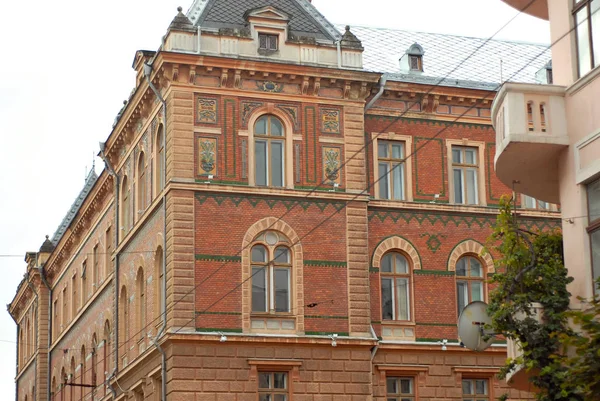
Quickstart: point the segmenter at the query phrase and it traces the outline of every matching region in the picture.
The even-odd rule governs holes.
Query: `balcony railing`
[[[492,108],[492,118],[496,131],[496,148],[495,167],[498,178],[506,185],[512,188],[515,183],[516,190],[540,200],[552,203],[559,203],[558,178],[558,154],[569,145],[564,98],[564,88],[559,86],[506,83],[497,95]]]

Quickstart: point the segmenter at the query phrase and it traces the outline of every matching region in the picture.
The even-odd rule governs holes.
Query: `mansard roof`
[[[504,81],[535,83],[535,74],[552,58],[548,45],[500,40],[489,40],[480,38],[434,33],[416,32],[392,29],[352,26],[352,32],[362,41],[363,51],[363,65],[366,70],[390,74],[390,79],[435,85],[441,78],[445,78],[441,84],[445,86],[455,86],[492,90]],[[399,60],[415,42],[423,48],[423,74],[402,74]],[[342,32],[346,29],[343,25],[336,25],[337,29]]]
[[[51,241],[56,246],[77,214],[83,203],[94,186],[98,178],[98,176],[95,172],[93,167],[87,176],[84,187],[81,191],[73,204],[57,229],[53,235]]]
[[[194,0],[187,14],[192,23],[203,28],[212,28],[216,29],[223,28],[241,29],[247,26],[245,15],[247,11],[273,6],[290,17],[290,28],[291,34],[297,37],[312,37],[316,39],[336,41],[341,38],[340,34],[308,0]]]

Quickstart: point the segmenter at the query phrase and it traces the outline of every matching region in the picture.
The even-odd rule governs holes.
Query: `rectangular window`
[[[476,205],[479,203],[478,182],[478,148],[452,146],[452,170],[454,185],[454,199],[455,203],[462,204]]]
[[[377,179],[379,188],[379,199],[406,200],[405,153],[405,146],[404,142],[378,141],[377,145],[378,155],[378,175]]]
[[[266,268],[262,267],[254,267],[252,270],[252,312],[267,312],[267,285]]]
[[[406,377],[387,377],[386,382],[386,401],[414,401],[415,399],[414,379]]]
[[[105,238],[105,256],[104,277],[108,276],[108,275],[111,270],[112,246],[113,244],[113,239],[112,230],[110,226],[106,231]]]
[[[489,401],[489,384],[487,379],[462,379],[462,385],[463,401]]]
[[[72,318],[75,316],[78,310],[78,304],[77,283],[77,279],[76,275],[72,275],[72,288],[71,299],[72,305],[71,314]]]
[[[576,0],[573,12],[576,29],[578,64],[578,70],[579,78],[583,76],[600,63],[600,11],[600,0]]]
[[[412,71],[423,71],[422,66],[422,57],[417,55],[411,55],[410,57],[409,55],[410,69]]]
[[[597,180],[587,185],[588,207],[589,224],[587,230],[590,237],[591,260],[592,266],[592,276],[595,284],[600,275],[600,179]],[[600,286],[594,285],[595,293],[600,294]]]
[[[484,289],[483,268],[479,260],[472,256],[464,256],[457,261],[456,268],[456,275],[457,279],[456,283],[457,293],[457,306],[458,315],[459,317],[463,310],[469,303],[476,301],[484,301]]]
[[[83,305],[86,303],[87,299],[87,279],[86,262],[84,261],[82,265],[81,278],[81,297],[82,301],[81,304]]]
[[[385,255],[381,260],[381,266],[380,270],[381,278],[382,316],[382,320],[396,320],[407,321],[411,319],[410,306],[410,268],[407,260],[401,253],[391,252]]]
[[[55,299],[53,303],[54,316],[53,329],[54,337],[56,338],[59,331],[60,324],[59,317],[59,306],[58,299]]]
[[[523,195],[522,207],[526,209],[548,210],[550,210],[550,204],[546,202],[538,200],[532,197],[525,195]]]
[[[259,49],[262,50],[274,51],[278,50],[278,35],[265,34],[259,33]]]
[[[62,299],[62,308],[61,313],[63,330],[66,326],[68,313],[68,305],[67,290],[66,286],[63,290],[61,295]]]
[[[92,281],[93,281],[94,288],[98,288],[99,278],[99,268],[98,263],[99,265],[98,256],[98,245],[95,245],[93,249],[92,257],[93,271],[93,277]]]
[[[275,299],[275,303],[274,308],[276,312],[289,312],[290,298],[289,290],[290,288],[290,270],[287,268],[273,268],[274,273],[275,293],[274,297]]]
[[[289,401],[289,395],[288,372],[259,372],[258,383],[258,401]]]
[[[255,143],[255,165],[256,185],[261,186],[267,186],[267,173],[268,169],[267,152],[267,141],[258,141],[258,139]]]

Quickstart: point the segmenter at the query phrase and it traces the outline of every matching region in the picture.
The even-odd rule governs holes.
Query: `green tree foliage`
[[[508,338],[519,342],[522,348],[522,356],[514,359],[509,359],[500,374],[501,378],[517,366],[522,366],[530,372],[531,382],[539,391],[536,395],[539,401],[586,401],[579,383],[572,378],[570,360],[564,351],[563,340],[577,337],[569,325],[567,315],[570,295],[566,287],[573,279],[568,276],[563,259],[562,236],[559,231],[532,233],[519,228],[511,212],[510,198],[502,198],[501,208],[491,240],[494,244],[494,249],[502,256],[496,261],[498,273],[491,279],[497,286],[490,296],[489,312],[492,318],[492,327],[495,332],[502,333]],[[540,321],[536,320],[532,306],[533,302],[541,304],[543,309]]]

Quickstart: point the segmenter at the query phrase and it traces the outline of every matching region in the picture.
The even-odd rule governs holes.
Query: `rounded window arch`
[[[476,256],[472,254],[465,254],[457,260],[456,267],[457,308],[458,316],[469,303],[477,301],[485,301],[485,297],[484,266],[481,260]]]
[[[259,186],[285,187],[286,165],[285,155],[286,151],[286,142],[284,125],[280,119],[274,115],[270,114],[266,114],[257,119],[254,125],[254,150],[253,148],[254,160],[255,184]]]
[[[252,280],[252,313],[291,313],[291,288],[292,266],[292,254],[290,248],[290,241],[283,235],[275,231],[266,231],[257,236],[254,241],[255,245],[251,248]]]
[[[384,254],[380,263],[381,289],[382,320],[412,321],[412,267],[410,261],[404,253],[398,250],[393,250]]]

